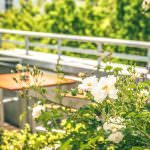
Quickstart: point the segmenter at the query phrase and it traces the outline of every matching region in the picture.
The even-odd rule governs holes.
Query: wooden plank
[[[1,74],[0,77],[0,88],[1,88],[14,91],[17,90],[21,90],[23,88],[29,88],[31,84],[32,80],[30,80],[30,77],[28,81],[24,82],[24,84],[22,85],[20,85],[13,80],[13,78],[16,78],[18,80],[20,79],[20,75],[19,73],[15,73],[13,74]],[[74,80],[65,78],[61,79],[57,77],[57,75],[44,74],[39,80],[40,80],[39,82],[39,86],[47,87],[52,86],[58,85],[61,84],[61,85],[68,84],[73,84],[77,82]]]

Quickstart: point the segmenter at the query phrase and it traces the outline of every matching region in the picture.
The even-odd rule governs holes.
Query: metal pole
[[[61,50],[62,39],[58,39],[58,48],[57,46],[58,51],[58,55],[56,67],[56,71],[59,77],[59,74],[61,76],[62,71],[62,67],[60,62],[61,60],[61,53],[62,55]]]
[[[58,39],[58,59],[62,58],[61,57],[61,46],[62,40],[60,39]]]
[[[148,48],[148,67],[150,67],[150,48]]]
[[[97,45],[97,50],[99,54],[103,53],[102,52],[102,45],[103,44],[99,43]],[[102,59],[101,55],[100,55],[99,55],[97,67],[97,71],[99,71]]]
[[[29,37],[27,36],[25,36],[25,45],[26,55],[29,55]]]
[[[2,48],[2,33],[0,33],[0,48]]]

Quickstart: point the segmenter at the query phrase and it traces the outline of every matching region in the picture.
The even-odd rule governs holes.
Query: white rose
[[[60,133],[64,134],[66,132],[64,130],[52,129],[52,132]]]
[[[41,150],[53,150],[52,147],[45,147]]]
[[[123,128],[125,128],[125,126],[123,122],[123,119],[119,117],[112,118],[112,116],[108,121],[104,123],[103,128],[106,132],[107,131],[115,132]]]
[[[91,91],[91,90],[98,82],[98,78],[97,80],[96,76],[91,76],[93,77],[88,77],[82,80],[82,83],[77,87],[81,90],[86,91]]]
[[[142,6],[143,10],[147,11],[150,10],[150,0],[143,0]]]
[[[120,117],[116,116],[117,117],[111,117],[109,118],[109,122],[118,124],[122,124],[124,121],[124,119]]]
[[[120,132],[115,132],[111,134],[110,134],[108,138],[108,140],[114,142],[114,143],[118,143],[122,141],[124,137],[124,135]]]
[[[117,94],[118,90],[115,87],[116,79],[117,78],[113,76],[109,76],[107,77],[102,77],[99,81],[97,85],[92,88],[91,93],[93,96],[95,101],[99,103],[102,103],[107,96],[112,99],[117,99]]]
[[[103,126],[104,130],[107,131],[115,132],[123,128],[125,127],[123,125],[119,125],[111,123],[108,124],[107,121]]]
[[[150,94],[148,90],[144,89],[139,93],[143,96],[148,96]]]
[[[97,126],[97,131],[101,130],[102,128],[100,125],[98,128]]]
[[[45,111],[45,107],[41,105],[37,105],[39,106],[34,107],[32,112],[32,116],[34,119],[39,117],[40,116],[42,111]]]

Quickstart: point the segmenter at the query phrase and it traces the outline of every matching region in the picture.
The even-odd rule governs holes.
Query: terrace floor
[[[15,49],[17,50],[1,50],[0,53],[0,57],[5,57],[21,59],[21,62],[24,64],[35,65],[43,69],[54,71],[56,67],[58,56],[57,54],[44,53],[40,52],[30,51],[28,56],[25,54],[25,50],[19,49]],[[72,57],[70,56],[66,56],[62,55],[60,64],[61,62],[63,72],[74,75],[76,75],[80,72],[92,72],[96,70],[96,65],[97,67],[98,61],[97,60],[93,60],[89,59]],[[119,67],[123,68],[122,74],[128,74],[127,70],[128,66],[128,65],[112,63],[108,65],[110,65],[114,67]],[[138,73],[147,73],[147,69],[143,67],[136,67],[137,74]],[[103,73],[103,68],[109,64],[101,62],[101,69]],[[150,76],[148,73],[148,78],[150,78]]]

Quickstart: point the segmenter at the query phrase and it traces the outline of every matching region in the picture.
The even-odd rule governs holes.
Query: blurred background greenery
[[[25,2],[25,0],[20,0],[21,5],[20,9],[13,8],[8,10],[4,13],[0,13],[0,28],[14,29],[19,30],[33,31],[53,33],[60,33],[74,35],[92,36],[103,37],[107,37],[132,40],[149,41],[150,39],[150,16],[145,15],[142,11],[141,4],[142,6],[142,0],[84,0],[80,1],[70,0],[52,0],[49,2],[42,0],[38,0],[37,6],[33,5],[31,1]],[[104,50],[114,52],[127,53],[141,55],[147,55],[147,50],[143,49],[143,50],[135,48],[130,48],[122,46],[112,46],[104,45]],[[69,41],[71,42],[64,42],[64,45],[79,46],[83,48],[88,48],[95,49],[96,45],[89,43],[78,43]],[[48,43],[56,44],[56,41],[51,39],[37,39],[30,39],[33,40],[40,41],[45,44]],[[21,39],[21,37],[15,36],[5,35],[5,38]],[[50,52],[46,50],[40,48],[36,48],[33,50],[44,51]],[[10,44],[3,47],[7,48],[11,46]],[[68,53],[68,55],[74,55],[76,54]],[[92,57],[86,55],[84,57]],[[118,59],[114,60],[114,61],[118,62]],[[141,65],[145,65],[144,63]]]

